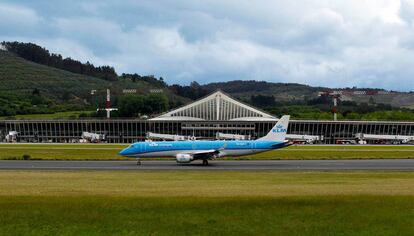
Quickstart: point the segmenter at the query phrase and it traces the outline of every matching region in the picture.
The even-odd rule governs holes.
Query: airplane
[[[292,144],[285,139],[290,118],[289,114],[281,117],[274,127],[270,130],[268,134],[256,140],[227,140],[181,141],[135,142],[118,153],[123,156],[137,158],[137,165],[141,164],[139,157],[175,157],[177,163],[189,163],[195,160],[202,160],[203,165],[208,165],[208,161],[221,157],[228,156],[237,156],[248,155],[286,147]]]

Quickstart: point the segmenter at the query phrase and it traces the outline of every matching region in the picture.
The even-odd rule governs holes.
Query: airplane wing
[[[210,149],[212,150],[203,150],[191,152],[185,153],[192,155],[194,159],[211,159],[217,157],[220,152],[220,150]]]

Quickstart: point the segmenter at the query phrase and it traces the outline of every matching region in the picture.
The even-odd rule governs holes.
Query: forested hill
[[[182,98],[174,94],[162,84],[163,82],[151,76],[142,76],[136,75],[136,79],[129,78],[129,75],[118,76],[114,81],[71,72],[49,66],[43,65],[29,61],[11,52],[0,50],[0,116],[11,116],[21,114],[27,114],[48,113],[61,111],[84,110],[96,110],[97,107],[104,107],[106,89],[110,87],[114,105],[116,105],[118,97],[124,95],[124,89],[132,91],[137,94],[148,94],[151,89],[162,89],[164,94],[169,98],[171,108],[189,101],[188,99]],[[92,90],[96,90],[95,94],[91,94]]]
[[[99,78],[106,80],[113,81],[117,79],[117,75],[113,67],[109,66],[99,66],[97,67],[90,63],[89,62],[83,63],[68,57],[69,58],[63,58],[61,54],[50,53],[47,49],[32,43],[10,42],[2,42],[0,45],[8,51],[13,53],[27,60],[40,64],[64,70],[75,73],[94,77]]]
[[[168,85],[162,77],[158,79],[153,76],[142,76],[138,74],[126,74],[118,75],[113,67],[106,65],[96,66],[89,62],[84,63],[71,58],[65,58],[59,54],[49,52],[47,49],[32,43],[10,42],[2,42],[0,46],[15,56],[22,58],[35,63],[74,73],[78,75],[83,75],[91,80],[85,81],[85,87],[89,89],[88,83],[98,83],[97,79],[102,79],[98,88],[108,86],[108,82],[113,82],[118,85],[121,82],[127,82],[120,87],[127,88],[131,87],[131,81],[134,86],[144,83],[144,88],[153,87],[158,88],[162,88],[166,91],[188,99],[195,100],[219,89],[224,91],[244,101],[261,107],[278,102],[300,103],[315,99],[320,91],[328,91],[333,89],[318,87],[314,87],[306,85],[293,83],[275,83],[263,81],[246,81],[238,80],[216,83],[210,83],[201,85],[196,81],[187,86],[185,85]],[[386,95],[359,96],[347,97],[346,99],[359,103],[364,102],[366,103],[373,100],[377,103],[384,103],[392,105],[396,107],[409,107],[414,108],[414,95],[405,93],[395,93]],[[35,83],[44,83],[44,80],[33,80],[26,81],[29,85]],[[53,81],[59,84],[64,76]],[[8,70],[9,75],[3,74],[3,76],[9,77],[14,73]],[[36,76],[43,76],[39,74]]]
[[[223,90],[223,91],[238,97],[244,100],[249,100],[252,96],[257,95],[274,96],[275,100],[280,102],[293,101],[301,101],[313,99],[317,97],[318,92],[327,90],[327,88],[317,87],[313,87],[305,85],[293,83],[272,83],[264,81],[246,81],[237,80],[233,81],[217,83],[212,83],[201,86],[204,89],[211,91],[219,89]]]

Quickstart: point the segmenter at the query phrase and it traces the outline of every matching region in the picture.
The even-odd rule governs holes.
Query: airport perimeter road
[[[274,160],[252,161],[210,161],[210,166],[203,166],[197,161],[190,164],[178,164],[174,161],[142,161],[142,166],[137,166],[135,161],[10,161],[0,161],[0,169],[29,169],[36,170],[34,169],[44,170],[48,169],[55,170],[108,170],[409,170],[414,171],[414,159],[392,159],[384,160],[379,160]]]

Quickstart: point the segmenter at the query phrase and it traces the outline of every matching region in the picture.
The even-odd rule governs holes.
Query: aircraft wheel
[[[206,166],[208,165],[208,160],[203,160],[203,165]]]
[[[137,160],[137,166],[140,166],[141,165],[141,161],[139,160]]]

